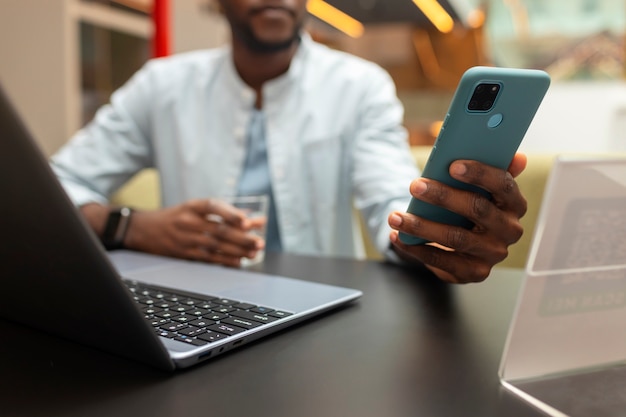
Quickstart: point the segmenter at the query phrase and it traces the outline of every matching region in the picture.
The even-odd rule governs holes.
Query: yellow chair
[[[112,196],[111,203],[115,205],[126,205],[137,209],[148,210],[155,210],[161,207],[161,198],[158,172],[154,169],[144,169],[132,178]]]

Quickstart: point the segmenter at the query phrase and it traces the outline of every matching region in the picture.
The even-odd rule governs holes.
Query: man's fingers
[[[515,154],[515,155],[508,168],[508,172],[512,175],[513,178],[517,178],[525,169],[527,165],[528,160],[526,154],[519,152]]]
[[[218,264],[234,267],[240,267],[241,257],[233,256],[217,251],[209,249],[199,246],[200,247],[191,248],[186,252],[187,256],[186,257],[192,260]]]
[[[235,227],[245,227],[247,221],[245,212],[234,207],[226,202],[216,198],[209,198],[205,199],[200,199],[190,200],[185,203],[188,207],[201,217],[209,221],[216,222],[223,222]]]
[[[466,183],[474,185],[486,191],[491,195],[493,202],[499,209],[514,213],[520,219],[526,212],[527,208],[527,204],[514,178],[514,173],[506,171],[480,163],[476,161],[455,161],[450,168],[450,173],[453,178]],[[525,156],[518,153],[519,157],[514,158],[515,162],[511,164],[511,169],[517,172],[525,167]],[[476,194],[473,201],[479,203],[480,196]]]
[[[477,257],[472,257],[457,251],[452,251],[448,249],[434,245],[405,245],[399,240],[397,231],[392,231],[389,238],[396,248],[403,253],[406,257],[418,260],[436,273],[439,278],[452,283],[462,283],[479,282],[483,281],[488,277],[491,270],[491,264]]]

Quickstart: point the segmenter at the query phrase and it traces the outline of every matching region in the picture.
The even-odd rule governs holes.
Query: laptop
[[[224,267],[127,251],[106,252],[70,200],[0,85],[0,212],[2,220],[2,248],[0,252],[0,277],[3,297],[0,306],[0,317],[165,370],[189,367],[325,312],[355,301],[363,294],[358,290],[251,271]]]
[[[555,416],[606,416],[623,415],[626,408],[626,392],[623,387],[626,382],[626,154],[613,154],[603,157],[561,156],[556,159],[547,184],[520,291],[500,367],[500,378],[503,386],[546,413]]]

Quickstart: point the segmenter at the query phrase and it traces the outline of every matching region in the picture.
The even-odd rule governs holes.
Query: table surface
[[[7,416],[242,416],[447,416],[537,416],[543,415],[499,385],[497,372],[522,275],[520,270],[495,269],[489,279],[481,284],[447,285],[399,266],[379,262],[309,257],[283,254],[267,254],[263,270],[272,273],[357,288],[365,293],[359,301],[189,369],[169,374],[5,321],[0,320],[0,415]]]

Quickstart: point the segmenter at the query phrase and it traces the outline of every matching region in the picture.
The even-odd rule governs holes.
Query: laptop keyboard
[[[146,319],[160,336],[199,346],[209,344],[240,333],[247,330],[260,327],[292,315],[292,313],[255,305],[235,300],[178,291],[133,281],[125,280],[125,284],[133,294],[133,298],[139,305]]]

